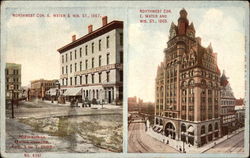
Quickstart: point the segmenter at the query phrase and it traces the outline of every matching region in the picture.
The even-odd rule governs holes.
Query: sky
[[[108,22],[115,20],[119,20],[124,21],[124,14],[119,12],[121,8],[113,8],[112,11],[106,8],[99,8],[87,7],[81,6],[83,7],[62,7],[64,8],[52,7],[44,8],[44,7],[33,9],[35,8],[10,8],[6,9],[6,26],[6,54],[5,52],[6,62],[17,63],[22,65],[22,73],[21,78],[22,82],[22,86],[26,86],[30,84],[30,81],[43,78],[46,79],[59,79],[60,73],[60,65],[58,49],[71,42],[72,38],[72,35],[76,35],[77,39],[87,34],[88,25],[93,24],[93,31],[102,26],[102,16],[108,16]],[[101,17],[79,18],[73,18],[72,14],[80,14],[78,15],[86,14],[90,16],[93,14],[99,14]],[[35,17],[13,17],[12,14],[35,14]],[[53,17],[53,14],[71,14],[70,18]],[[39,14],[50,14],[50,18],[44,17],[36,17]],[[113,14],[114,11],[118,14]]]
[[[14,13],[47,14],[99,14],[102,16],[108,16],[108,21],[117,20],[122,20],[125,22],[124,33],[124,54],[126,63],[124,64],[125,72],[125,96],[137,96],[141,98],[145,101],[154,101],[155,85],[155,80],[157,67],[163,60],[163,50],[166,46],[168,39],[170,26],[171,22],[177,23],[179,12],[184,6],[188,14],[189,23],[193,22],[196,32],[196,36],[202,37],[202,46],[207,47],[211,41],[214,52],[218,53],[218,64],[221,71],[225,70],[236,98],[244,97],[244,70],[245,40],[245,27],[246,23],[245,19],[248,15],[243,8],[244,2],[181,2],[177,1],[171,2],[104,2],[99,2],[31,2],[23,3],[19,2],[7,3],[12,4],[5,8],[4,13],[4,21],[2,24],[4,31],[4,38],[2,41],[2,50],[6,62],[20,63],[22,66],[22,86],[28,85],[30,81],[42,78],[47,79],[58,79],[60,74],[59,59],[59,55],[57,49],[71,42],[71,37],[75,34],[77,38],[81,37],[87,33],[87,26],[92,23],[94,30],[101,26],[101,18],[18,18],[10,16]],[[139,23],[140,17],[140,9],[164,9],[171,10],[171,13],[167,13],[167,23]]]
[[[245,78],[244,74],[245,48],[245,20],[246,16],[243,8],[232,5],[229,6],[221,4],[210,7],[207,5],[193,4],[195,5],[185,7],[188,14],[189,23],[193,22],[196,31],[196,35],[202,38],[202,46],[207,47],[211,41],[213,49],[218,55],[218,65],[221,71],[225,70],[227,76],[236,98],[241,98],[245,96],[244,86]],[[167,14],[168,23],[146,23],[146,24],[138,22],[139,16],[138,9],[130,10],[129,35],[129,48],[128,85],[128,96],[131,97],[136,96],[143,99],[145,101],[155,101],[155,82],[157,67],[164,59],[163,49],[167,47],[166,43],[168,40],[170,26],[172,21],[176,24],[179,17],[179,12],[183,7],[184,5],[170,5],[171,13]],[[160,9],[163,7],[154,7],[154,9]],[[232,12],[233,9],[237,12]],[[136,16],[138,18],[131,18]]]

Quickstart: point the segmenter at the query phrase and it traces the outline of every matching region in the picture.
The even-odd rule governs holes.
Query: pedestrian
[[[77,108],[78,106],[78,99],[77,98],[75,103]]]
[[[181,153],[182,151],[181,147],[180,146],[179,149]]]

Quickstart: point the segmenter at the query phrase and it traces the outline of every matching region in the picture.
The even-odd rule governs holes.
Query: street
[[[244,131],[241,131],[241,132],[226,140],[221,143],[216,145],[212,148],[211,148],[205,152],[203,153],[243,153],[244,151]]]
[[[154,138],[149,135],[145,131],[145,124],[142,119],[141,116],[133,114],[131,118],[132,118],[128,128],[128,152],[133,153],[176,153],[180,152],[170,146],[163,143],[161,141]],[[243,131],[242,129],[237,132],[235,132],[228,137],[228,139],[225,139],[225,137],[221,138],[217,140],[218,143],[214,145],[214,142],[212,142],[199,148],[195,148],[191,147],[190,148],[186,148],[186,152],[189,153],[243,153],[244,151],[244,129]]]
[[[128,152],[133,153],[178,153],[178,151],[167,145],[153,138],[146,134],[145,129],[145,124],[143,123],[131,123],[128,130]]]
[[[36,102],[20,102],[18,108],[15,108],[15,117],[18,118],[31,118],[29,117],[40,118],[53,117],[66,116],[93,115],[118,114],[122,114],[122,107],[117,106],[116,108],[105,108],[105,104],[103,109],[99,109],[92,107],[93,108],[87,107],[83,108],[77,107],[72,108],[72,107],[42,102],[43,101],[40,101]],[[11,117],[11,109],[6,109],[6,117]]]
[[[11,110],[6,110],[6,151],[9,152],[56,152],[86,152],[90,153],[101,152],[122,152],[122,107],[106,108],[101,108],[97,106],[92,106],[92,108],[68,107],[70,106],[52,104],[40,101],[41,102],[21,102],[18,108],[15,108],[15,119],[11,119]],[[42,136],[45,137],[41,139],[31,138],[22,138],[23,135],[28,137],[33,136]]]

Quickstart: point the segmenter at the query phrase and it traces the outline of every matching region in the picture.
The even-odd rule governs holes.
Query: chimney
[[[102,17],[102,26],[106,25],[107,23],[107,16],[103,16],[105,17]]]
[[[73,35],[72,38],[72,42],[76,40],[76,35]]]
[[[88,33],[91,33],[93,30],[93,25],[89,25],[88,28]]]

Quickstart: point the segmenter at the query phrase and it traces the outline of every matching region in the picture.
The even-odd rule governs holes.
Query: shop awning
[[[194,127],[192,126],[190,126],[187,131],[190,133],[193,133],[194,131]]]
[[[47,95],[54,96],[56,95],[56,88],[52,88],[47,91],[46,92]]]
[[[82,94],[81,93],[81,89],[83,88],[69,88],[62,94],[65,96],[81,96]]]

